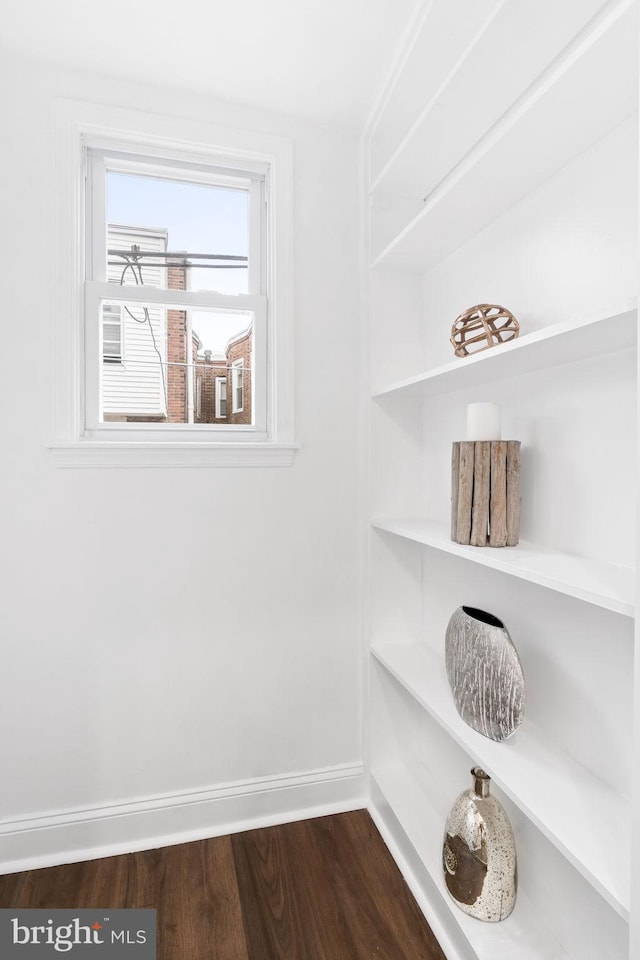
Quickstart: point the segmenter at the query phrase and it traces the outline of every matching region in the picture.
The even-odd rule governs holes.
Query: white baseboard
[[[149,797],[130,802],[101,807],[62,811],[43,816],[0,822],[0,874],[4,874],[115,855],[234,833],[245,830],[363,808],[366,804],[366,782],[362,765],[347,765],[298,775],[238,782],[190,793]]]

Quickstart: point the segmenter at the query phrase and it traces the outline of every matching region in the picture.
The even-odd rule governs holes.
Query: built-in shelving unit
[[[633,793],[635,741],[634,619],[639,598],[635,566],[638,324],[637,218],[638,0],[585,0],[546,6],[530,0],[429,0],[424,6],[365,137],[369,311],[370,403],[369,645],[370,695],[369,753],[372,814],[442,940],[448,960],[630,960],[640,957],[639,895],[631,882],[640,799]],[[449,515],[450,442],[458,438],[467,403],[479,400],[502,403],[511,437],[523,439],[523,502],[521,542],[499,550],[460,545],[451,540]],[[469,768],[477,762],[488,771],[514,820],[522,883],[515,911],[503,924],[481,924],[456,909],[442,880],[441,845],[446,811],[468,783]],[[444,630],[456,604],[484,605],[516,628],[528,686],[524,723],[508,741],[496,744],[465,725],[455,709],[444,664]],[[521,320],[520,338],[462,359],[447,359],[450,324],[465,308],[480,302],[502,303]]]

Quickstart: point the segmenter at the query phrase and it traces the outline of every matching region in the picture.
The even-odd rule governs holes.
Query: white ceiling
[[[206,95],[360,129],[385,80],[418,3],[413,0],[197,0],[1,0],[0,39],[5,47],[34,57],[122,77],[177,86]]]

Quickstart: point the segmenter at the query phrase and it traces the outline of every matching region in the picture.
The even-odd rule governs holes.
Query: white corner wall
[[[225,832],[229,828],[363,805],[357,499],[358,154],[356,137],[259,112],[26,62],[7,62],[3,69],[0,270],[3,308],[0,425],[3,464],[0,527],[2,531],[0,717],[3,787],[0,797],[0,871]],[[250,128],[290,137],[294,141],[295,172],[296,414],[299,451],[291,468],[109,469],[56,469],[45,444],[52,436],[54,244],[51,115],[53,98],[61,96]]]

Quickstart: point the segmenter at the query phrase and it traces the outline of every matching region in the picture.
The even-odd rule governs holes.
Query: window
[[[240,359],[233,362],[232,367],[232,410],[233,414],[242,412],[244,407],[244,360]]]
[[[227,388],[227,384],[226,377],[215,377],[215,417],[218,419],[224,419],[227,415],[227,402],[226,398]]]
[[[86,425],[94,433],[115,422],[122,433],[128,424],[160,432],[163,428],[188,425],[194,429],[228,431],[228,424],[202,423],[195,386],[195,369],[202,349],[220,355],[245,332],[249,338],[248,348],[256,369],[266,366],[266,283],[264,279],[264,193],[266,172],[173,161],[88,146],[87,150],[87,235],[90,240],[86,283],[85,368],[87,387]],[[113,375],[96,362],[94,330],[99,310],[120,312],[120,348],[126,350],[127,362]],[[250,414],[233,428],[248,434],[266,430],[266,396],[261,396],[251,405]],[[234,374],[233,412],[243,411],[244,384],[242,371]],[[103,318],[103,358],[106,350],[106,326]]]
[[[248,463],[290,464],[293,453],[291,166],[291,144],[278,137],[79,102],[59,101],[56,112],[56,219],[62,242],[55,248],[59,295],[56,309],[57,347],[56,439],[49,444],[58,463],[122,465]],[[216,372],[234,368],[228,344],[249,339],[243,370],[236,377],[232,406],[242,407],[242,417],[230,423],[226,412],[227,397],[213,389]],[[84,280],[84,297],[80,299],[77,278]],[[196,382],[209,369],[199,389]]]
[[[102,354],[103,362],[108,363],[120,363],[122,360],[122,343],[121,328],[122,322],[120,306],[104,302],[102,310],[103,330],[103,349]]]

